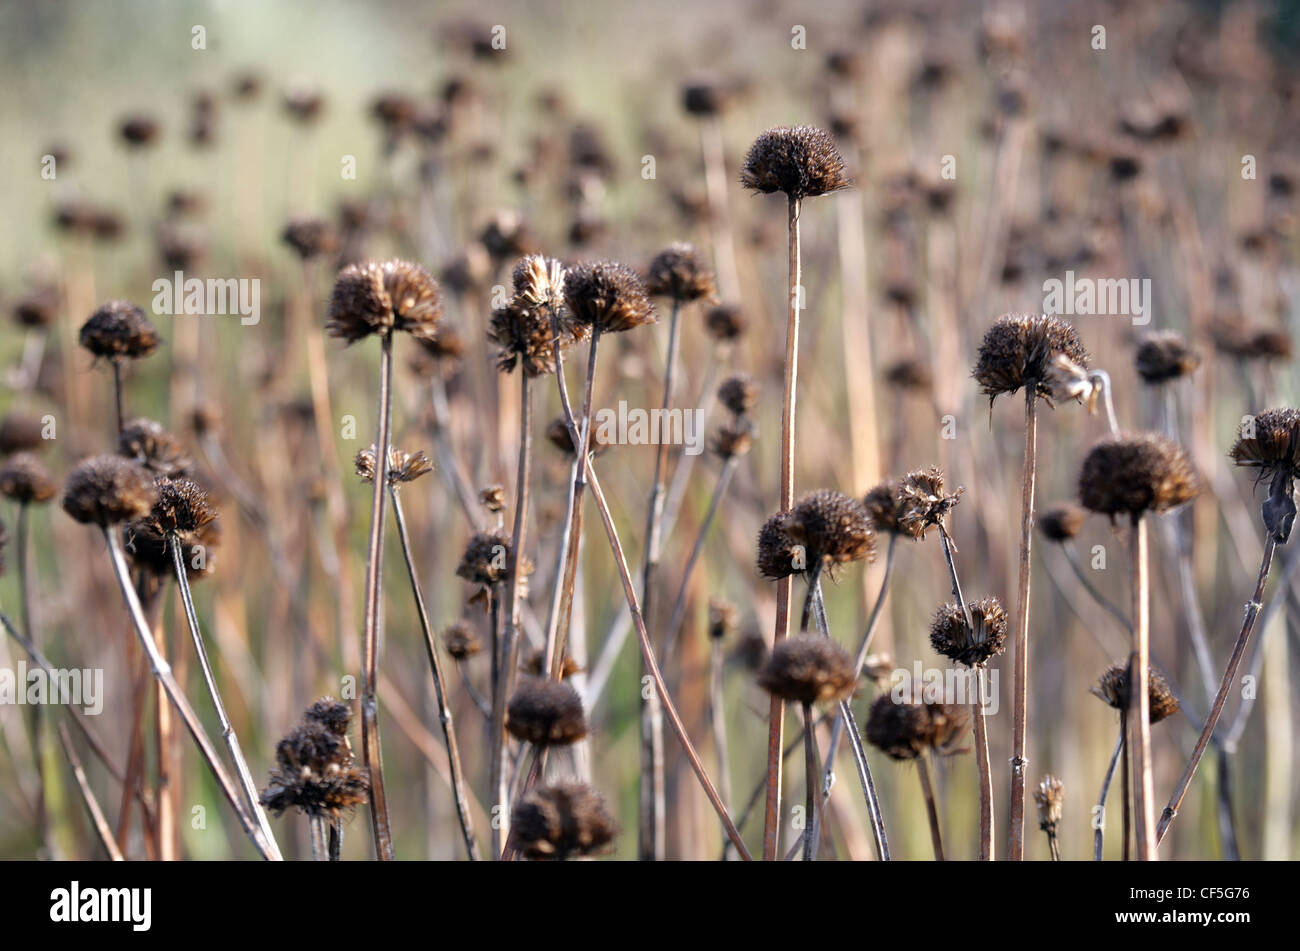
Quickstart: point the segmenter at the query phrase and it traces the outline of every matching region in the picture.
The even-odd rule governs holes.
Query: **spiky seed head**
[[[742,336],[748,327],[748,321],[740,307],[734,304],[722,303],[710,307],[705,313],[705,329],[714,341],[720,343],[732,342]]]
[[[1062,818],[1065,794],[1064,785],[1058,778],[1049,774],[1043,778],[1034,793],[1034,797],[1037,808],[1041,830],[1055,833]]]
[[[764,579],[777,580],[799,573],[808,566],[801,546],[791,538],[786,529],[789,512],[780,512],[768,519],[761,528],[758,536],[756,565],[759,573]]]
[[[657,318],[654,307],[639,277],[631,268],[611,260],[580,264],[570,269],[565,277],[565,299],[571,313],[578,322],[606,333],[624,331],[655,322]]]
[[[515,295],[532,306],[560,312],[564,306],[565,269],[558,260],[538,254],[522,257],[513,268],[512,279]]]
[[[533,860],[560,860],[597,854],[611,844],[617,833],[617,828],[606,807],[603,797],[588,785],[574,781],[563,781],[535,789],[522,798],[512,811],[511,820],[513,834],[519,842],[523,856]]]
[[[1300,411],[1289,408],[1276,408],[1259,413],[1247,424],[1228,453],[1236,465],[1259,470],[1259,478],[1264,479],[1280,472],[1300,478]]]
[[[9,457],[0,468],[0,494],[20,504],[45,504],[57,495],[58,487],[42,462],[31,452],[18,452]]]
[[[863,504],[874,529],[878,532],[897,534],[903,533],[902,520],[907,513],[909,505],[904,503],[900,494],[901,484],[900,480],[886,480],[871,488],[864,497]]]
[[[726,460],[745,455],[750,450],[755,430],[753,422],[743,417],[735,417],[730,421],[724,423],[710,436],[709,450],[722,459]]]
[[[953,704],[897,702],[890,693],[882,693],[872,704],[864,732],[866,740],[893,759],[903,761],[915,759],[931,750],[940,756],[964,752],[958,745],[968,724],[968,715],[961,706]]]
[[[716,290],[713,275],[696,248],[689,243],[677,242],[655,255],[649,266],[646,286],[647,294],[668,297],[683,303],[706,298],[713,299]]]
[[[543,310],[530,306],[517,296],[492,312],[487,333],[487,338],[499,348],[496,358],[497,369],[503,373],[511,373],[518,365],[531,379],[554,371],[556,366],[553,347],[554,335],[550,317]]]
[[[133,565],[153,576],[167,578],[174,574],[172,551],[174,535],[189,579],[193,581],[208,577],[216,563],[212,556],[220,543],[221,535],[216,511],[201,486],[189,479],[158,478],[154,481],[157,497],[148,515],[128,523],[124,530],[125,546]]]
[[[480,532],[473,535],[468,543],[456,572],[459,577],[476,584],[490,586],[506,581],[510,552],[511,538],[503,529],[487,532]]]
[[[1128,515],[1135,521],[1147,512],[1163,513],[1186,503],[1198,494],[1199,484],[1186,453],[1180,446],[1163,435],[1152,433],[1138,433],[1108,437],[1094,445],[1085,458],[1079,475],[1079,499],[1086,509],[1110,516]]]
[[[853,662],[846,651],[830,638],[812,633],[783,638],[771,653],[758,676],[759,685],[773,695],[784,700],[808,705],[845,699],[853,693],[857,680]]]
[[[160,533],[187,536],[199,532],[217,519],[217,512],[208,499],[208,494],[198,483],[186,478],[162,478],[155,481],[157,496],[147,521]]]
[[[140,308],[126,300],[112,300],[98,308],[81,327],[79,333],[79,344],[97,357],[112,360],[145,358],[157,349],[159,340],[156,330]]]
[[[1075,537],[1082,528],[1086,515],[1085,511],[1077,505],[1066,502],[1046,508],[1036,514],[1036,524],[1043,536],[1054,542],[1064,542]]]
[[[1127,663],[1113,664],[1104,671],[1097,684],[1089,690],[1113,709],[1124,711],[1129,709],[1130,699],[1130,671]],[[1168,718],[1178,711],[1179,705],[1163,673],[1153,666],[1148,668],[1148,687],[1149,723],[1154,724]]]
[[[784,192],[791,201],[823,195],[851,185],[843,160],[830,133],[818,128],[806,126],[774,127],[760,134],[749,150],[742,169],[741,182],[746,188],[763,193]]]
[[[276,749],[276,765],[271,774],[269,786],[261,793],[260,803],[278,816],[292,807],[308,815],[337,819],[369,800],[369,785],[366,771],[354,765],[351,747],[346,737],[319,719],[304,717],[303,721],[280,741]]]
[[[708,603],[708,629],[710,638],[716,641],[726,637],[735,630],[739,619],[739,611],[733,603],[723,598],[711,597]]]
[[[875,553],[875,537],[867,512],[860,502],[838,491],[822,489],[805,496],[796,503],[785,523],[785,531],[795,542],[803,546],[807,554],[809,566],[818,561],[829,567],[863,560],[872,561]]]
[[[566,681],[556,681],[540,677],[524,677],[508,702],[506,728],[517,739],[540,746],[569,745],[585,737],[589,731],[581,698],[574,687]]]
[[[299,217],[289,220],[282,232],[281,238],[303,261],[338,251],[340,237],[332,223],[324,219],[313,217]]]
[[[1175,331],[1156,331],[1143,338],[1135,352],[1135,365],[1138,373],[1147,384],[1158,385],[1190,374],[1200,365],[1201,357],[1187,342],[1183,336]]]
[[[1048,398],[1052,397],[1050,373],[1053,360],[1061,353],[1074,365],[1086,371],[1089,365],[1089,357],[1072,325],[1052,315],[1008,314],[998,318],[986,333],[981,345],[973,375],[991,401],[1003,393],[1013,393],[1022,388],[1030,388],[1037,396]]]
[[[78,464],[71,472],[66,483],[62,505],[65,511],[77,521],[104,527],[143,517],[148,514],[157,496],[153,478],[142,467],[120,456],[101,455],[89,458]]]
[[[739,373],[727,378],[718,386],[717,395],[719,402],[735,415],[746,415],[757,402],[759,390],[757,384],[747,374]]]
[[[930,638],[932,647],[939,653],[954,661],[969,667],[983,666],[993,657],[1004,652],[1009,621],[1006,613],[997,597],[989,597],[967,603],[975,629],[973,633],[967,626],[964,613],[957,603],[944,604],[938,608],[932,621]]]
[[[188,476],[193,471],[193,460],[184,450],[179,440],[156,421],[141,417],[129,421],[124,426],[118,440],[118,454],[137,463],[155,476],[173,478]]]
[[[330,335],[341,338],[349,345],[374,334],[382,336],[394,331],[404,331],[419,339],[435,340],[442,311],[438,285],[423,267],[399,258],[386,261],[347,265],[339,274],[332,293],[326,329]]]
[[[457,661],[463,661],[480,652],[482,648],[482,644],[472,624],[463,618],[449,625],[443,632],[442,637],[444,646],[450,656]]]
[[[898,522],[901,533],[920,540],[932,526],[942,526],[947,515],[960,500],[964,487],[958,487],[954,493],[945,493],[942,472],[936,465],[928,469],[911,471],[899,482],[897,504],[902,512]]]
[[[414,481],[432,471],[434,466],[423,450],[409,452],[390,446],[387,477],[389,484],[394,486]],[[364,484],[373,484],[376,468],[376,456],[374,445],[359,451],[355,459],[355,469]]]
[[[346,737],[353,715],[351,707],[345,702],[326,696],[313,703],[304,713],[304,721],[318,723],[337,736]]]

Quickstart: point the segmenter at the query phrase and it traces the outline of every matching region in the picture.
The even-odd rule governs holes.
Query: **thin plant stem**
[[[804,702],[802,706],[805,760],[805,828],[803,846],[803,861],[810,862],[815,860],[814,836],[820,833],[820,823],[816,820],[819,814],[818,775],[815,733],[811,703]]]
[[[1132,625],[1127,615],[1107,597],[1095,587],[1084,571],[1079,561],[1077,552],[1071,543],[1065,542],[1061,546],[1065,554],[1066,559],[1075,575],[1085,589],[1095,602],[1109,613],[1120,625],[1125,633],[1132,635]]]
[[[1121,772],[1121,788],[1123,803],[1122,830],[1122,860],[1126,862],[1130,861],[1131,855],[1130,850],[1132,839],[1132,808],[1130,750],[1131,744],[1128,735],[1128,715],[1127,710],[1121,710],[1121,730],[1125,736]]]
[[[927,812],[934,856],[937,861],[945,861],[940,825],[927,760],[927,754],[922,752],[915,760]]]
[[[314,814],[309,816],[309,823],[311,844],[313,860],[319,862],[328,861],[328,848],[326,838],[324,816]]]
[[[717,760],[719,797],[729,813],[732,809],[732,796],[730,762],[725,716],[723,675],[725,663],[720,638],[711,638],[710,650],[709,717],[713,735],[715,755]],[[724,860],[730,852],[730,843],[724,835]]]
[[[219,721],[222,737],[235,768],[237,778],[251,812],[276,858],[281,858],[280,851],[259,798],[253,779],[217,685],[199,625],[189,585],[180,542],[176,533],[170,533],[166,541],[171,551],[173,567],[189,630],[206,687]]]
[[[363,638],[362,752],[364,762],[370,778],[370,817],[376,856],[380,861],[392,861],[394,856],[384,784],[378,717],[377,681],[379,628],[381,623],[380,592],[381,587],[386,486],[389,470],[389,447],[391,412],[392,332],[381,335],[380,381],[378,403],[378,435],[375,449],[376,469],[373,486],[367,562]]]
[[[1133,522],[1132,541],[1133,596],[1132,613],[1134,620],[1133,653],[1130,671],[1129,726],[1133,759],[1136,854],[1139,861],[1154,861],[1156,844],[1153,810],[1149,686],[1149,585],[1147,520],[1140,517]]]
[[[31,751],[36,774],[35,811],[35,824],[39,839],[47,853],[53,858],[54,843],[51,838],[47,800],[47,780],[44,749],[43,709],[41,704],[32,704],[28,720],[31,737]],[[24,637],[35,644],[32,610],[32,581],[29,551],[30,517],[30,503],[20,502],[16,524],[17,569],[19,578],[19,595],[20,621]]]
[[[88,782],[81,761],[73,747],[65,724],[59,723],[59,734],[61,743],[70,768],[90,817],[97,836],[111,861],[122,862],[124,858],[114,839],[104,814]]]
[[[115,418],[117,435],[120,437],[124,429],[123,390],[122,370],[120,359],[114,358],[110,360],[113,372]]]
[[[430,665],[436,696],[439,717],[447,749],[452,790],[465,848],[470,861],[477,861],[480,857],[464,785],[464,777],[452,714],[447,698],[448,693],[437,649],[436,639],[430,625],[427,611],[411,549],[404,512],[396,486],[389,485],[396,526]]]
[[[1094,860],[1099,862],[1103,859],[1104,825],[1105,809],[1109,791],[1118,761],[1123,754],[1125,743],[1125,730],[1121,727],[1110,761],[1103,780],[1093,821],[1094,833]]]
[[[791,196],[788,202],[789,276],[787,284],[787,318],[784,369],[781,450],[781,478],[780,511],[792,509],[794,499],[794,460],[796,393],[797,387],[799,320],[802,292],[800,229],[801,201]],[[766,861],[776,861],[779,849],[782,754],[784,721],[784,707],[781,699],[774,696],[770,700],[764,833],[762,857]],[[792,578],[788,576],[776,582],[776,613],[773,640],[773,649],[788,635]]]
[[[661,664],[673,653],[684,619],[688,587],[695,567],[702,553],[707,536],[729,483],[739,463],[739,458],[733,456],[724,461],[707,510],[698,532],[690,555],[683,570],[682,580],[660,653]]]
[[[1243,654],[1249,642],[1254,625],[1260,611],[1264,590],[1275,549],[1275,541],[1270,536],[1266,539],[1256,586],[1251,601],[1247,603],[1243,623],[1204,726],[1196,745],[1162,815],[1155,833],[1156,845],[1162,840],[1179,809],[1221,715],[1228,693],[1232,689]]]
[[[1031,554],[1036,478],[1037,442],[1037,393],[1034,387],[1026,387],[1026,395],[1024,463],[1022,481],[1022,511],[1018,582],[1019,594],[1019,608],[1014,642],[1013,727],[1011,770],[1010,833],[1009,858],[1013,861],[1022,861],[1024,848],[1024,825],[1028,683],[1028,639],[1030,606]]]
[[[578,461],[576,455],[571,465],[566,496],[566,506],[561,537],[557,549],[560,554],[561,563],[557,565],[552,584],[543,652],[543,671],[549,671],[554,653],[563,593],[564,578],[562,568],[562,561],[570,543],[570,533],[575,494]]]
[[[330,822],[328,829],[328,856],[330,862],[340,862],[344,836],[343,825],[341,819],[335,819]]]
[[[255,821],[243,806],[236,788],[220,763],[219,756],[175,679],[169,666],[157,649],[134,587],[131,583],[121,543],[113,527],[103,526],[103,533],[107,542],[115,575],[134,627],[152,672],[182,719],[245,831],[263,858],[273,861],[273,853]]]

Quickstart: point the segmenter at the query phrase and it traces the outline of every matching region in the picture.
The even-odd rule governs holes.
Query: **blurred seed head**
[[[961,607],[955,603],[944,604],[938,608],[932,621],[930,637],[932,647],[940,654],[968,667],[981,666],[1004,651],[1009,621],[1005,611],[997,597],[989,597],[967,603],[975,628],[973,632],[968,628]]]
[[[20,298],[13,306],[13,317],[17,325],[28,328],[42,328],[50,326],[54,321],[59,311],[59,297],[56,287],[42,287]]]
[[[1055,833],[1062,818],[1065,794],[1064,785],[1056,776],[1047,775],[1041,781],[1034,793],[1034,797],[1038,812],[1040,829],[1050,833]]]
[[[739,373],[726,378],[718,387],[717,394],[719,400],[733,415],[742,416],[747,414],[757,402],[759,390],[757,384],[747,374]]]
[[[448,325],[441,325],[436,336],[432,340],[420,338],[415,339],[417,346],[413,348],[408,359],[408,365],[413,372],[422,377],[436,377],[445,381],[455,376],[460,370],[466,348],[465,342],[456,328]]]
[[[120,121],[118,128],[119,135],[128,146],[134,148],[144,148],[154,145],[158,140],[161,130],[161,126],[153,116],[145,113],[137,113],[126,117]]]
[[[72,470],[66,482],[62,504],[65,511],[77,521],[103,527],[143,517],[148,514],[156,498],[156,491],[152,477],[140,466],[120,456],[102,455],[87,458]]]
[[[322,116],[325,104],[324,96],[318,89],[300,84],[295,84],[284,91],[283,104],[290,118],[304,125],[312,124]]]
[[[479,502],[490,512],[497,514],[503,512],[506,506],[506,497],[504,487],[500,485],[490,485],[479,491]]]
[[[1087,513],[1075,504],[1066,502],[1046,508],[1036,513],[1036,525],[1044,537],[1055,542],[1065,542],[1075,537],[1082,528]]]
[[[538,648],[529,651],[527,656],[522,666],[524,672],[535,677],[550,677],[550,671],[544,648]],[[571,656],[566,654],[561,666],[561,679],[566,680],[585,669]]]
[[[811,126],[774,127],[761,134],[751,146],[742,168],[741,182],[746,188],[763,193],[784,192],[791,201],[823,195],[851,185],[843,161],[831,135],[825,131]]]
[[[656,255],[649,264],[646,290],[650,295],[668,297],[678,302],[689,302],[701,299],[713,299],[716,291],[713,274],[693,245],[680,242],[670,246]]]
[[[1128,711],[1131,698],[1129,665],[1125,664],[1112,664],[1103,672],[1096,686],[1089,689],[1092,693],[1112,708],[1121,711]],[[1170,688],[1167,680],[1161,671],[1153,666],[1148,669],[1148,687],[1149,723],[1154,724],[1168,718],[1178,711],[1179,705]]]
[[[933,374],[929,363],[922,358],[910,357],[895,362],[885,368],[884,376],[889,385],[900,390],[922,392],[931,391],[933,384]]]
[[[178,439],[156,421],[141,417],[129,421],[124,425],[118,441],[118,454],[135,462],[154,475],[169,478],[188,476],[193,471],[193,461],[185,451]]]
[[[901,482],[897,480],[886,480],[871,488],[864,497],[863,504],[873,527],[876,531],[897,534],[903,533],[902,521],[909,508],[909,503],[905,503],[900,495]]]
[[[1163,513],[1188,502],[1198,494],[1199,484],[1186,453],[1180,446],[1162,435],[1153,433],[1139,433],[1108,437],[1095,444],[1083,461],[1079,478],[1079,499],[1086,509],[1110,516],[1128,515],[1135,521],[1147,512]]]
[[[745,455],[750,451],[755,430],[753,422],[743,417],[736,417],[719,426],[709,438],[709,450],[721,459],[726,460]]]
[[[0,494],[20,504],[43,504],[54,498],[59,488],[42,462],[31,452],[17,452],[7,458],[0,468]]]
[[[0,456],[18,452],[37,450],[44,447],[45,441],[42,437],[43,426],[40,418],[20,410],[14,410],[4,416],[0,423]]]
[[[749,323],[738,305],[725,303],[710,306],[705,315],[705,327],[711,338],[718,343],[733,342],[743,335]]]
[[[79,332],[79,344],[97,357],[112,360],[145,358],[156,350],[159,342],[156,330],[140,308],[126,300],[113,300],[98,308],[82,326]]]
[[[451,623],[442,633],[443,644],[449,655],[456,661],[463,661],[480,652],[482,648],[482,644],[472,624],[468,620],[462,619]]]
[[[432,471],[434,467],[423,450],[408,452],[389,446],[388,481],[391,486],[411,482]],[[374,445],[359,451],[355,459],[355,469],[364,484],[373,484],[376,473],[376,454]]]
[[[470,582],[486,586],[496,585],[506,580],[511,548],[511,538],[504,530],[496,530],[489,532],[478,532],[471,537],[456,571],[458,576]]]
[[[1135,356],[1135,364],[1138,373],[1147,384],[1158,385],[1190,374],[1200,365],[1201,357],[1177,331],[1157,331],[1144,337],[1138,346]]]
[[[314,217],[296,217],[287,223],[281,235],[283,242],[291,248],[304,261],[336,252],[339,246],[339,236],[333,224],[325,219]]]
[[[998,318],[986,333],[980,348],[973,375],[991,401],[1002,393],[1014,393],[1023,387],[1030,388],[1040,397],[1052,397],[1050,370],[1057,355],[1063,355],[1075,366],[1086,372],[1089,365],[1089,357],[1072,326],[1054,315],[1008,314]]]
[[[512,811],[511,818],[512,831],[520,845],[523,856],[535,860],[562,860],[596,854],[610,845],[617,834],[616,826],[605,805],[603,797],[588,785],[574,781],[563,781],[534,789],[522,798]]]
[[[829,637],[812,634],[802,634],[782,639],[771,653],[758,676],[759,685],[773,695],[784,700],[808,705],[845,699],[853,693],[857,680],[853,662],[846,651]]]
[[[521,741],[540,746],[569,745],[585,737],[589,731],[581,698],[573,686],[566,681],[556,681],[540,677],[523,677],[508,702],[506,728],[509,733]]]
[[[736,630],[739,619],[739,611],[733,603],[725,599],[716,597],[710,597],[708,605],[708,629],[710,638],[715,641],[723,640]]]
[[[872,704],[864,731],[865,739],[893,759],[903,761],[915,759],[930,751],[942,756],[964,752],[958,747],[969,720],[969,714],[961,707],[954,704],[896,702],[890,694],[881,694]]]

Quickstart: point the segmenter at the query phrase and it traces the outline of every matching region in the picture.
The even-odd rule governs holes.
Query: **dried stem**
[[[1104,826],[1105,808],[1110,787],[1118,761],[1124,753],[1125,743],[1125,731],[1122,724],[1105,774],[1098,800],[1097,811],[1093,818],[1094,836],[1094,861],[1102,861],[1103,855]]]
[[[818,788],[818,775],[815,730],[811,703],[804,702],[802,706],[805,761],[805,830],[803,840],[803,861],[810,862],[815,860],[814,836],[818,836],[820,832],[820,823],[818,819],[820,814]]]
[[[926,806],[934,855],[936,861],[945,861],[939,820],[927,759],[927,753],[922,753],[915,759],[923,796]]]
[[[723,681],[725,663],[721,638],[711,638],[710,650],[709,717],[712,730],[718,773],[718,788],[720,799],[729,813],[732,809],[732,797],[730,761],[725,716]],[[724,835],[724,859],[730,854],[730,844]]]
[[[88,782],[81,762],[71,743],[65,723],[59,723],[59,735],[63,749],[94,828],[101,844],[112,861],[119,862],[124,860],[106,820],[105,816]]]
[[[1010,835],[1009,858],[1013,861],[1023,860],[1024,847],[1024,816],[1027,761],[1025,755],[1027,724],[1028,674],[1028,634],[1029,626],[1032,534],[1034,520],[1037,444],[1037,393],[1034,387],[1026,387],[1026,431],[1022,485],[1022,512],[1018,583],[1019,591],[1019,608],[1014,642],[1013,727],[1011,770]]]
[[[35,823],[38,836],[47,854],[52,857],[54,845],[51,835],[47,803],[47,782],[44,751],[43,709],[41,704],[32,704],[30,708],[28,720],[31,739],[31,750],[37,783],[35,798]],[[32,610],[32,581],[29,551],[30,503],[20,502],[16,524],[16,558],[19,581],[19,600],[21,629],[25,639],[35,644]]]
[[[1149,677],[1149,586],[1147,521],[1140,517],[1134,521],[1131,543],[1132,547],[1133,592],[1132,615],[1134,619],[1133,646],[1129,680],[1130,690],[1128,717],[1133,760],[1136,849],[1138,861],[1149,861],[1155,859],[1155,832],[1154,828],[1150,728]]]

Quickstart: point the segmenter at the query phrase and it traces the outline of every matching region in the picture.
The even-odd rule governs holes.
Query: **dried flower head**
[[[529,651],[521,667],[524,672],[535,677],[550,677],[549,661],[544,648],[537,648]],[[562,662],[560,674],[562,679],[566,680],[585,669],[572,657],[566,653]]]
[[[682,107],[687,114],[698,116],[714,116],[723,112],[733,97],[733,91],[729,85],[714,77],[699,77],[686,83],[682,90]]]
[[[756,565],[759,573],[764,579],[777,580],[802,572],[807,566],[804,550],[789,535],[785,529],[788,513],[782,512],[771,516],[761,528],[758,536]]]
[[[1243,360],[1289,360],[1292,352],[1292,342],[1289,334],[1285,329],[1252,325],[1240,316],[1221,316],[1211,323],[1210,332],[1214,345],[1221,353]]]
[[[893,534],[902,533],[901,522],[909,507],[900,496],[901,483],[897,480],[886,480],[871,488],[864,497],[863,504],[873,527],[878,532],[887,532]]]
[[[668,297],[678,302],[689,302],[704,298],[713,299],[716,290],[713,275],[694,245],[679,242],[670,246],[656,255],[649,264],[646,290],[651,295]]]
[[[209,576],[215,563],[212,555],[220,543],[220,530],[216,511],[208,501],[207,493],[193,480],[160,478],[154,481],[157,497],[148,515],[128,523],[124,531],[125,546],[135,566],[157,577],[170,577],[174,570],[172,552],[175,543],[178,547],[189,578],[194,580]]]
[[[1157,331],[1144,337],[1136,350],[1135,361],[1137,372],[1147,384],[1158,385],[1190,374],[1200,365],[1201,357],[1180,334],[1174,331]]]
[[[337,819],[369,800],[369,784],[365,770],[354,765],[351,748],[346,738],[318,719],[305,719],[281,740],[276,747],[276,767],[272,770],[269,784],[260,797],[261,804],[278,816],[292,807],[308,815]]]
[[[456,571],[458,576],[473,583],[488,586],[506,581],[510,553],[511,537],[501,529],[489,532],[480,532],[472,535]]]
[[[900,532],[916,539],[923,538],[930,527],[938,526],[942,529],[946,516],[960,500],[964,487],[959,487],[951,494],[944,492],[942,471],[936,466],[932,466],[928,469],[909,472],[899,483],[896,503],[902,514],[897,519]]]
[[[929,363],[922,358],[912,357],[897,361],[885,369],[885,379],[889,385],[901,390],[928,391],[933,387],[933,374]]]
[[[97,357],[113,360],[126,359],[138,359],[149,356],[156,350],[159,342],[157,332],[140,308],[126,300],[113,300],[99,307],[82,326],[79,333],[79,344]]]
[[[49,287],[36,290],[19,299],[13,306],[13,316],[16,323],[20,326],[32,328],[48,327],[53,323],[59,310],[59,296],[56,288]]]
[[[1082,527],[1087,513],[1075,504],[1066,502],[1043,509],[1036,514],[1036,524],[1042,534],[1051,541],[1064,542],[1076,536]]]
[[[772,128],[759,135],[749,150],[741,174],[741,182],[746,188],[763,193],[784,192],[791,201],[823,195],[851,185],[841,156],[831,135],[824,130],[809,126]]]
[[[1004,650],[1009,621],[1005,611],[997,597],[988,597],[966,604],[975,628],[973,632],[968,628],[962,608],[956,603],[944,604],[937,609],[931,625],[931,645],[939,653],[954,661],[970,667],[982,666]]]
[[[1228,453],[1237,466],[1258,469],[1260,481],[1280,472],[1300,478],[1300,411],[1288,408],[1275,408],[1258,414],[1244,422],[1239,436]]]
[[[758,684],[775,696],[787,701],[808,705],[845,699],[853,693],[857,679],[853,662],[846,651],[829,637],[812,634],[802,634],[782,639],[776,646],[759,673]]]
[[[340,337],[349,345],[373,333],[382,336],[394,331],[404,331],[419,339],[434,340],[442,313],[438,285],[423,267],[403,260],[393,259],[380,263],[350,264],[339,273],[330,301],[327,331],[331,336]]]
[[[482,644],[474,627],[468,620],[460,619],[449,625],[442,633],[443,644],[449,655],[456,661],[463,661],[480,652],[482,648]]]
[[[125,424],[119,437],[118,454],[132,460],[157,477],[177,478],[189,475],[193,468],[193,461],[184,450],[179,441],[157,421],[141,417],[130,421]]]
[[[785,522],[785,532],[796,542],[804,546],[810,566],[818,560],[828,567],[862,560],[871,561],[875,553],[875,536],[866,510],[856,499],[834,490],[822,489],[805,496],[796,503]]]
[[[754,423],[743,417],[736,417],[724,423],[710,436],[709,450],[722,459],[726,460],[745,455],[751,448],[755,430]]]
[[[127,145],[134,147],[146,147],[155,143],[160,133],[161,128],[159,123],[153,116],[143,113],[138,113],[126,117],[120,121],[118,128],[119,134]]]
[[[566,681],[556,681],[540,677],[524,677],[508,702],[506,727],[510,734],[520,740],[540,746],[568,745],[584,738],[588,732],[588,726],[581,699],[575,688]]]
[[[991,401],[999,394],[1015,392],[1023,387],[1032,389],[1039,397],[1052,397],[1050,373],[1054,359],[1062,353],[1072,364],[1085,371],[1089,365],[1089,357],[1072,326],[1054,315],[1008,314],[997,319],[987,332],[982,342],[973,375]]]
[[[719,402],[735,415],[743,415],[748,413],[757,402],[759,390],[757,385],[747,374],[739,373],[726,378],[718,387],[717,394]]]
[[[1182,447],[1162,435],[1151,433],[1136,433],[1105,438],[1094,446],[1085,458],[1079,475],[1079,499],[1086,509],[1114,517],[1124,513],[1135,521],[1148,511],[1163,513],[1190,501],[1199,491],[1198,480]]]
[[[653,305],[639,277],[630,267],[611,261],[578,264],[568,271],[565,278],[565,300],[574,319],[580,323],[603,332],[620,332],[655,322],[657,318]]]
[[[747,328],[748,322],[740,308],[734,304],[722,303],[710,307],[705,314],[705,328],[711,338],[718,343],[732,342],[742,336]]]
[[[1129,664],[1117,662],[1106,669],[1095,686],[1089,689],[1092,693],[1112,708],[1121,711],[1128,711],[1130,703],[1130,675]],[[1178,711],[1179,704],[1162,672],[1153,666],[1148,668],[1148,680],[1149,723],[1154,724],[1168,718]]]
[[[496,514],[503,512],[506,506],[506,497],[504,487],[497,484],[484,487],[479,494],[479,502],[490,512]]]
[[[530,254],[533,249],[533,240],[526,222],[517,212],[510,210],[502,210],[493,215],[477,238],[492,259],[499,263]]]
[[[968,714],[962,707],[954,704],[897,702],[889,693],[879,695],[872,705],[863,734],[870,743],[895,760],[913,760],[931,750],[938,755],[952,755],[964,751],[957,746],[968,724]]]
[[[21,504],[43,504],[51,500],[57,493],[57,485],[44,465],[34,454],[27,452],[18,452],[9,457],[0,468],[0,494]]]
[[[736,629],[739,618],[739,612],[736,606],[731,602],[722,598],[710,597],[708,604],[708,630],[711,639],[716,641],[725,638]]]
[[[313,703],[304,713],[304,721],[318,723],[337,736],[346,737],[353,717],[352,708],[345,702],[326,696]]]
[[[282,240],[299,255],[300,259],[307,260],[337,251],[339,246],[339,236],[333,224],[324,219],[312,217],[300,217],[289,220],[282,233]]]
[[[585,784],[573,781],[561,782],[534,789],[522,798],[511,812],[512,831],[524,855],[532,860],[561,860],[592,855],[606,848],[614,840],[617,830],[600,794]]]
[[[1062,818],[1065,794],[1064,785],[1058,778],[1049,774],[1043,778],[1034,793],[1034,797],[1038,812],[1041,830],[1054,834]]]
[[[140,466],[117,455],[101,455],[89,458],[78,464],[69,474],[62,503],[65,511],[77,521],[103,527],[140,518],[148,514],[156,498],[153,478]]]
[[[435,467],[422,449],[410,453],[390,445],[387,477],[390,485],[411,482],[432,471]],[[364,484],[373,484],[376,468],[376,456],[374,445],[359,451],[355,459],[355,469]]]

